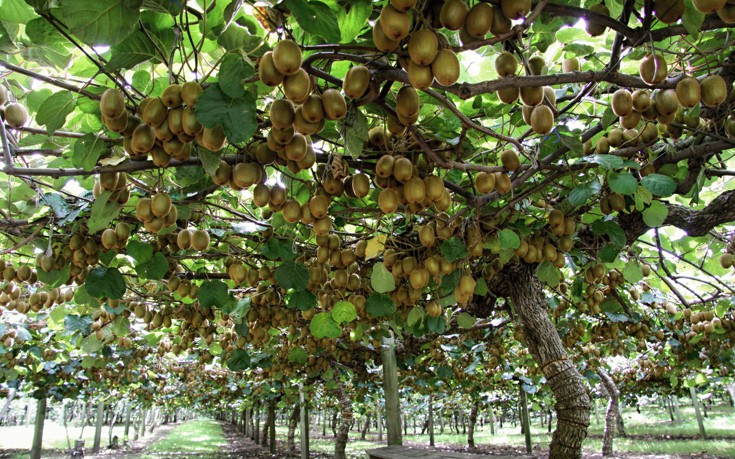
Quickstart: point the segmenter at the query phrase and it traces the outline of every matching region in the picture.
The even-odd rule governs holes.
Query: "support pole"
[[[104,401],[100,400],[97,406],[97,413],[95,421],[95,431],[93,449],[93,454],[98,454],[100,450],[101,436],[105,407]]]
[[[129,430],[131,418],[131,413],[132,409],[131,404],[130,402],[126,402],[126,408],[125,406],[126,414],[124,433],[124,441],[128,442],[129,434]]]
[[[433,404],[433,394],[430,394],[429,399],[429,432],[430,446],[435,447],[434,424],[434,418],[433,413],[434,409]]]
[[[706,441],[706,434],[702,416],[700,409],[699,401],[695,387],[690,387],[690,394],[692,402],[695,412],[699,429],[701,439]]]
[[[300,412],[300,447],[301,451],[300,456],[301,459],[309,459],[309,424],[308,409],[305,400],[303,386],[300,386],[299,390]]]
[[[398,394],[398,374],[397,361],[395,351],[395,340],[391,331],[391,336],[387,338],[383,337],[382,346],[383,380],[384,386],[386,410],[387,444],[390,446],[395,445],[402,446],[401,418],[399,392]]]
[[[527,454],[531,455],[532,451],[532,446],[530,428],[530,422],[528,410],[528,404],[526,391],[521,387],[520,392],[521,414],[525,439],[525,443]]]
[[[45,394],[43,398],[38,399],[36,411],[34,434],[31,452],[31,459],[41,459],[43,438],[43,434],[46,411],[47,398],[46,400]]]
[[[381,442],[383,441],[383,421],[381,411],[381,407],[380,400],[376,398],[376,419],[378,434],[378,441]]]
[[[270,420],[269,433],[269,443],[270,453],[275,454],[276,452],[276,442],[275,438],[276,434],[276,423],[275,402],[273,399],[269,404],[269,416]]]

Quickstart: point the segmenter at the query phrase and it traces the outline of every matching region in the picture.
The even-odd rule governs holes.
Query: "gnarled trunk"
[[[353,418],[352,403],[349,394],[344,388],[343,383],[339,382],[336,391],[338,399],[339,409],[341,413],[341,421],[335,440],[335,448],[334,459],[346,459],[345,450],[348,439],[349,431],[351,427]]]
[[[268,446],[268,435],[270,424],[270,423],[274,421],[271,419],[271,411],[267,409],[266,414],[266,418],[261,434],[261,446]]]
[[[371,411],[367,411],[367,413],[364,425],[361,432],[360,438],[361,440],[365,440],[366,439],[366,435],[369,429],[371,421]]]
[[[550,459],[573,459],[581,457],[582,442],[586,438],[590,414],[590,401],[582,377],[573,363],[569,360],[558,333],[548,314],[547,304],[542,285],[535,274],[536,265],[521,262],[507,266],[503,271],[506,288],[515,310],[523,325],[526,343],[531,354],[546,378],[556,399],[557,427],[553,434],[550,446]]]
[[[300,405],[296,404],[289,421],[287,440],[287,444],[288,454],[291,455],[295,453],[295,431],[299,421],[300,411]]]
[[[604,369],[600,368],[597,372],[601,379],[602,384],[609,396],[609,401],[605,421],[605,426],[603,438],[602,453],[603,456],[609,456],[613,455],[613,442],[617,421],[619,417],[618,403],[619,397],[619,391],[613,380]]]
[[[474,431],[477,419],[477,415],[479,406],[479,400],[475,398],[473,401],[469,418],[468,432],[467,435],[468,446],[473,449],[475,448]]]

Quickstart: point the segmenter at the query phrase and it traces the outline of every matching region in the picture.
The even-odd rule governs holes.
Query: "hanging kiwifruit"
[[[301,104],[306,101],[310,94],[312,89],[310,76],[304,69],[300,68],[294,73],[285,77],[283,84],[283,89],[285,94],[288,99],[296,104]]]
[[[299,133],[295,133],[291,141],[285,147],[285,152],[288,159],[294,161],[298,161],[302,159],[306,156],[308,145],[307,140],[305,136]]]
[[[191,248],[196,251],[205,251],[209,247],[210,241],[210,237],[207,231],[201,230],[196,230],[191,233]]]
[[[384,151],[390,149],[389,132],[382,126],[375,126],[368,131],[368,143],[372,146],[376,148]]]
[[[336,120],[344,118],[347,112],[347,107],[345,99],[338,90],[329,88],[322,93],[322,103],[325,117],[330,120]]]
[[[364,95],[370,84],[370,74],[368,68],[363,65],[355,65],[347,73],[343,81],[343,90],[345,95],[353,99],[358,99]]]
[[[619,89],[613,94],[612,98],[611,103],[613,111],[617,116],[621,117],[629,115],[633,110],[633,101],[631,93],[625,89]]]
[[[693,6],[699,11],[705,14],[712,13],[724,7],[726,3],[726,0],[692,0]]]
[[[200,84],[194,81],[184,83],[181,87],[181,97],[183,101],[187,106],[191,108],[195,107],[199,97],[202,93],[203,89]]]
[[[442,86],[450,86],[457,82],[460,75],[460,68],[459,61],[455,53],[449,49],[441,49],[438,53],[434,61],[431,65],[431,68],[434,79]]]
[[[100,111],[107,119],[115,119],[121,116],[125,110],[125,96],[121,90],[114,88],[106,89],[102,94],[100,100]]]
[[[464,28],[469,35],[476,38],[484,38],[490,30],[493,22],[493,9],[489,4],[482,2],[477,2],[469,11],[465,19]]]
[[[659,91],[654,94],[653,101],[657,111],[659,114],[664,116],[676,113],[679,107],[679,102],[675,90],[671,89],[667,89]]]
[[[438,52],[438,39],[436,34],[432,31],[428,29],[422,29],[412,33],[408,43],[408,53],[410,58],[415,65],[428,66],[433,62]]]
[[[545,59],[541,56],[535,55],[528,59],[529,70],[531,75],[541,75],[544,73],[544,69],[546,65]]]
[[[518,62],[516,58],[512,53],[505,51],[496,57],[495,64],[495,68],[497,73],[501,78],[504,77],[515,74],[518,66]]]
[[[159,217],[163,217],[167,215],[171,210],[172,205],[171,198],[167,194],[163,193],[158,193],[151,197],[151,211],[154,216]]]
[[[373,32],[373,41],[377,49],[382,52],[390,52],[396,49],[400,45],[400,40],[393,40],[386,36],[379,24],[375,24],[377,25],[372,28]]]
[[[728,94],[728,89],[726,81],[720,75],[710,75],[703,78],[700,83],[701,93],[701,98],[703,103],[708,106],[716,106],[724,102]]]
[[[579,60],[575,56],[571,58],[565,59],[562,62],[562,71],[565,73],[580,71],[581,66]]]
[[[305,135],[312,135],[320,131],[323,127],[324,123],[324,119],[323,114],[321,120],[313,123],[308,121],[304,119],[303,114],[303,106],[297,108],[294,115],[294,119],[293,124],[295,131]],[[322,103],[321,96],[318,102]],[[324,109],[322,104],[322,113]]]
[[[511,20],[504,14],[499,6],[495,6],[493,9],[493,20],[490,31],[492,35],[497,36],[505,34],[510,32],[512,25]]]
[[[154,146],[156,138],[152,127],[146,124],[140,124],[134,131],[131,140],[131,147],[136,154],[144,154],[149,152]]]
[[[606,31],[606,26],[598,24],[594,22],[588,18],[586,22],[585,30],[590,36],[594,37],[602,35]],[[610,12],[603,2],[590,7],[589,10],[596,13],[607,16],[610,16]]]
[[[307,122],[312,123],[317,123],[323,119],[324,115],[321,96],[316,94],[311,94],[307,100],[301,107],[301,113],[303,117]]]
[[[122,133],[126,130],[128,122],[128,111],[123,111],[122,115],[117,118],[113,119],[108,118],[103,115],[102,118],[104,123],[107,128],[114,132]],[[167,125],[164,122],[163,125]]]
[[[649,84],[657,84],[662,82],[668,77],[668,69],[666,61],[663,56],[658,55],[648,54],[641,62],[639,70],[640,76],[642,80]]]
[[[735,24],[735,4],[731,3],[727,3],[724,7],[719,9],[716,11],[717,15],[721,20],[727,24]]]
[[[141,119],[147,124],[155,128],[165,121],[168,113],[167,109],[160,98],[152,98],[146,105],[141,115]]]
[[[500,4],[503,14],[508,18],[512,20],[516,20],[521,19],[529,13],[531,9],[531,0],[501,0]]]
[[[495,172],[494,174],[495,184],[495,188],[500,194],[504,194],[510,191],[512,187],[512,183],[507,173],[503,172]]]
[[[175,108],[180,107],[183,103],[182,93],[182,89],[181,85],[177,84],[172,84],[165,88],[161,96],[161,98],[163,105],[169,108]]]
[[[630,113],[624,116],[620,116],[619,119],[621,126],[626,129],[631,129],[636,127],[640,121],[642,116],[640,112],[630,110],[632,111]]]
[[[478,192],[482,194],[486,194],[494,191],[495,187],[495,174],[482,171],[476,176],[475,183]]]
[[[396,111],[401,115],[405,117],[409,117],[413,116],[419,112],[419,97],[416,89],[411,86],[402,86],[399,90],[396,96]]]
[[[666,24],[671,24],[681,19],[685,9],[684,0],[654,0],[653,6],[654,10],[654,15],[662,22]]]
[[[381,190],[378,196],[378,201],[379,207],[382,212],[386,214],[393,213],[398,209],[399,202],[399,198],[398,194],[395,190],[390,188],[385,189]]]
[[[274,87],[282,83],[284,76],[276,67],[273,58],[273,51],[268,51],[261,57],[258,68],[258,72],[260,81],[267,86]]]
[[[553,127],[554,117],[553,113],[549,107],[545,105],[540,105],[535,107],[531,115],[531,126],[535,133],[543,135],[550,133]]]
[[[643,113],[647,111],[651,105],[651,100],[650,95],[647,91],[638,89],[632,93],[633,109],[638,112]]]
[[[454,30],[455,31],[460,29],[464,26],[469,10],[467,3],[463,0],[446,0],[442,7],[439,16],[442,26],[450,30]]]
[[[196,117],[195,110],[189,107],[185,107],[181,113],[181,118],[182,128],[185,134],[191,136],[195,136],[202,131],[203,127]]]
[[[694,77],[685,77],[676,84],[676,92],[679,103],[686,108],[690,108],[700,103],[701,99],[701,91],[699,82]]]
[[[4,105],[7,101],[8,99],[8,94],[7,90],[4,86],[0,85],[0,106]]]
[[[379,25],[382,29],[383,33],[391,40],[401,40],[407,37],[410,29],[410,17],[407,13],[400,11],[390,5],[386,5],[382,10],[379,17]]]
[[[209,128],[205,127],[202,132],[201,139],[200,141],[198,137],[198,140],[203,147],[211,151],[217,151],[221,150],[224,146],[226,139],[223,126],[216,126],[213,128]]]
[[[544,97],[544,88],[540,86],[528,86],[520,88],[520,97],[523,104],[527,106],[534,106],[538,105],[543,101]]]
[[[410,10],[416,6],[418,0],[390,0],[390,5],[396,9],[400,11],[406,12]]]
[[[273,127],[284,130],[292,126],[294,122],[294,107],[291,101],[284,99],[276,99],[271,105],[269,112],[271,123]]]
[[[504,168],[509,171],[513,172],[520,168],[520,161],[517,154],[513,150],[505,149],[501,154],[501,162]]]
[[[512,87],[502,88],[497,90],[498,97],[503,103],[507,104],[511,104],[516,102],[519,96],[519,87]]]
[[[351,183],[353,194],[358,198],[364,198],[369,194],[370,190],[370,180],[367,174],[359,173],[352,176],[352,183]]]
[[[409,83],[416,89],[426,89],[430,87],[433,82],[434,77],[430,66],[423,66],[417,65],[411,61],[409,63],[407,71]]]
[[[289,76],[294,74],[300,69],[302,61],[302,53],[300,47],[294,41],[287,39],[278,42],[273,49],[272,56],[273,64],[278,72],[285,76]]]

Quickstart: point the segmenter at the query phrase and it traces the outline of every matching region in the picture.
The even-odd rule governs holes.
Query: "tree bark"
[[[45,394],[42,398],[38,399],[37,404],[35,422],[34,435],[32,444],[31,455],[30,454],[31,459],[41,459],[42,453],[43,434],[46,412],[47,400]]]
[[[433,397],[433,393],[429,397],[429,427],[428,425],[429,432],[430,446],[435,446],[434,423],[434,414]]]
[[[277,446],[276,441],[276,413],[275,400],[271,400],[269,407],[269,416],[270,420],[269,429],[269,439],[270,453],[275,454]]]
[[[383,384],[385,396],[385,412],[387,432],[387,442],[389,446],[394,445],[402,446],[401,423],[401,414],[398,381],[398,372],[396,355],[395,350],[395,338],[392,336],[382,339],[381,357],[383,366]]]
[[[520,390],[520,400],[521,408],[520,406],[521,421],[523,428],[524,437],[525,441],[526,451],[529,456],[532,452],[532,442],[530,428],[530,418],[528,408],[527,392],[521,387]]]
[[[338,382],[336,391],[341,417],[341,421],[335,440],[335,446],[334,459],[346,459],[346,455],[345,451],[349,433],[353,418],[352,401],[342,382]]]
[[[261,435],[261,446],[267,446],[268,444],[268,435],[270,424],[270,423],[274,421],[271,419],[271,410],[267,408],[266,413],[266,420],[263,426],[262,432]]]
[[[301,459],[307,459],[310,457],[309,438],[309,423],[308,408],[303,388],[301,385],[299,388],[300,421],[300,431]]]
[[[474,432],[475,426],[477,419],[477,415],[479,407],[479,401],[476,397],[473,400],[469,418],[469,423],[467,431],[467,440],[469,448],[474,449],[475,447]]]
[[[366,435],[369,430],[369,425],[370,427],[372,412],[369,410],[365,410],[367,411],[364,425],[363,426],[360,437],[361,441],[366,439]]]
[[[296,449],[295,442],[295,433],[299,420],[300,408],[299,404],[296,404],[289,421],[287,440],[287,446],[288,454],[291,455],[295,454]]]
[[[549,384],[556,400],[557,426],[553,434],[550,446],[550,459],[572,459],[581,458],[582,450],[582,442],[586,438],[590,415],[590,399],[585,387],[583,378],[573,363],[569,360],[557,330],[549,317],[548,306],[541,283],[535,274],[536,265],[520,262],[507,267],[503,270],[505,283],[515,311],[523,325],[526,343],[530,353],[541,369]]]
[[[605,370],[601,368],[597,372],[601,379],[604,388],[608,394],[609,398],[609,402],[605,419],[605,427],[603,437],[602,456],[613,456],[613,443],[616,425],[619,417],[618,407],[619,399],[619,391],[613,380]]]

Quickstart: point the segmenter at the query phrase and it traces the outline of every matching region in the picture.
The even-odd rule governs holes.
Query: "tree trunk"
[[[274,421],[271,418],[271,410],[267,408],[266,415],[266,420],[263,426],[262,432],[261,435],[261,446],[267,446],[268,444],[268,433],[270,425],[270,423]]]
[[[126,404],[126,414],[124,432],[124,441],[128,442],[129,436],[129,431],[131,419],[131,413],[132,409],[131,404],[132,403],[128,402]]]
[[[695,412],[699,429],[701,439],[706,441],[706,434],[700,409],[699,400],[696,391],[695,387],[690,387],[690,393],[691,399]]]
[[[428,429],[429,427],[430,446],[435,446],[434,423],[434,416],[433,397],[433,393],[429,397],[429,424]]]
[[[104,415],[105,405],[104,401],[99,401],[97,408],[97,413],[95,421],[95,431],[93,449],[93,454],[98,454],[100,450],[101,437],[102,427],[104,419]]]
[[[37,404],[35,422],[34,435],[32,444],[31,455],[30,454],[31,459],[41,459],[42,455],[43,438],[43,434],[46,412],[47,399],[46,399],[45,394],[43,398],[38,399]]]
[[[526,452],[530,455],[532,452],[532,444],[530,428],[530,418],[528,408],[527,392],[520,386],[520,412],[521,422],[523,426],[524,439],[525,439]]]
[[[553,434],[549,454],[550,459],[572,459],[581,458],[582,444],[587,435],[590,413],[590,400],[582,377],[573,363],[569,360],[558,333],[548,314],[548,303],[544,295],[543,287],[535,274],[536,265],[520,262],[504,268],[506,283],[515,311],[523,325],[525,340],[530,353],[543,372],[556,399],[557,427]]]
[[[353,417],[352,402],[348,392],[345,388],[342,382],[338,382],[337,385],[336,393],[341,414],[341,422],[335,440],[334,459],[346,459],[345,449],[348,440],[349,430],[352,424]]]
[[[489,411],[489,417],[490,431],[491,435],[495,435],[495,420],[494,409],[491,404]]]
[[[682,421],[681,419],[681,415],[679,401],[678,396],[674,395],[672,397],[673,401],[676,418],[676,422],[680,425]]]
[[[609,402],[605,419],[605,426],[603,438],[602,453],[603,456],[613,456],[613,442],[617,421],[619,417],[618,407],[619,399],[619,391],[613,380],[605,370],[601,368],[597,372],[601,379],[604,388],[608,394],[609,398]]]
[[[299,404],[296,404],[289,420],[288,432],[287,441],[287,446],[288,454],[291,455],[295,454],[296,449],[295,442],[295,433],[299,420],[300,408]]]
[[[276,441],[276,419],[275,400],[271,400],[269,407],[269,416],[270,420],[269,427],[269,444],[270,448],[269,450],[271,454],[275,454],[277,446]]]
[[[474,449],[475,447],[474,432],[475,426],[477,419],[477,415],[479,407],[479,401],[476,397],[472,403],[469,419],[469,423],[467,431],[467,440],[469,448]]]
[[[363,426],[360,437],[361,441],[366,439],[366,435],[369,430],[369,428],[371,421],[371,415],[372,415],[371,411],[367,410],[367,412],[364,425]]]
[[[2,410],[0,410],[0,423],[3,423],[6,416],[9,410],[11,403],[14,399],[17,393],[16,389],[10,389],[8,396]]]
[[[400,428],[401,424],[401,415],[398,382],[398,370],[395,349],[395,339],[391,333],[391,336],[382,338],[381,358],[383,367],[383,383],[385,403],[385,412],[387,432],[387,442],[389,446],[394,445],[402,446],[402,437]]]
[[[617,432],[618,436],[622,438],[626,438],[627,436],[625,429],[624,421],[620,409],[619,410],[617,420],[616,422],[617,426]]]
[[[310,457],[309,438],[309,423],[308,408],[305,397],[303,386],[300,386],[299,391],[300,419],[300,431],[301,459],[307,459]]]

